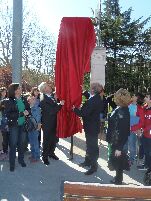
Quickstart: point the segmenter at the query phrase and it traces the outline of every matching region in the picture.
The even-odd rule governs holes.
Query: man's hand
[[[115,150],[115,157],[117,157],[121,156],[121,151],[117,150]]]
[[[64,105],[65,101],[63,100],[61,100],[60,103],[62,106]]]
[[[76,109],[75,108],[74,104],[72,107],[72,110]]]

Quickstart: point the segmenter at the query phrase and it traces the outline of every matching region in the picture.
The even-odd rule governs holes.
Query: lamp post
[[[12,42],[12,64],[11,62],[12,68],[12,82],[16,82],[21,84],[22,82],[22,0],[13,0],[13,25]]]

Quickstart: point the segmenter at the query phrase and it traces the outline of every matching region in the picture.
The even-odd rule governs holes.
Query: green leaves
[[[145,29],[145,27],[150,20],[150,17],[142,21],[142,16],[138,19],[134,20],[131,19],[132,7],[125,11],[123,13],[119,4],[119,0],[106,0],[104,3],[104,9],[102,13],[100,25],[100,35],[103,46],[106,47],[107,53],[106,76],[106,84],[105,88],[107,93],[111,93],[117,90],[121,87],[127,88],[131,91],[134,87],[138,90],[145,88],[147,89],[151,85],[148,81],[151,77],[151,71],[150,73],[151,63],[151,28]]]

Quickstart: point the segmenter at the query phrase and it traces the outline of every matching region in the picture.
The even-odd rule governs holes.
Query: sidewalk
[[[30,164],[28,160],[29,154],[24,157],[28,167],[24,168],[20,167],[16,159],[16,167],[15,172],[10,172],[8,162],[0,162],[0,200],[3,201],[61,201],[63,190],[63,181],[70,181],[87,182],[107,184],[111,180],[115,173],[108,170],[107,165],[107,147],[105,141],[100,147],[100,157],[98,162],[99,166],[97,173],[90,176],[85,176],[83,173],[87,170],[76,165],[82,161],[85,154],[85,142],[83,134],[78,134],[74,136],[74,157],[73,161],[68,161],[70,146],[70,139],[60,139],[56,152],[56,155],[59,156],[60,160],[56,161],[52,159],[50,161],[50,165],[46,166],[41,162],[34,164]],[[144,171],[138,171],[135,164],[129,172],[125,172],[124,177],[124,182],[128,185],[143,185],[143,177]]]

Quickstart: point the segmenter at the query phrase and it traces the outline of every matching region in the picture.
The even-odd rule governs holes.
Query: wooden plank
[[[80,182],[65,182],[64,185],[64,194],[67,195],[75,195],[83,197],[87,196],[90,197],[90,196],[94,197],[99,198],[98,201],[101,198],[117,198],[118,201],[118,198],[127,198],[129,200],[128,198],[131,198],[142,200],[146,199],[151,200],[151,187],[147,187],[141,186],[143,187],[127,186],[120,186],[96,184],[88,184]]]

